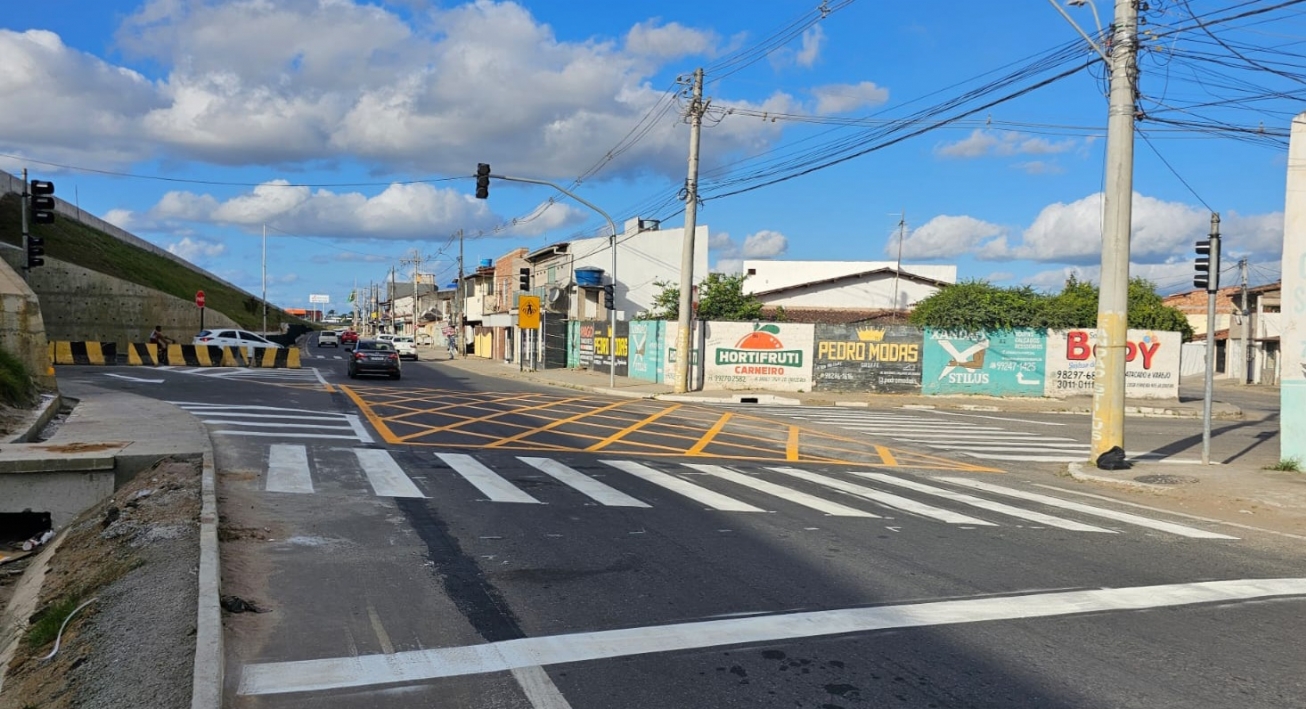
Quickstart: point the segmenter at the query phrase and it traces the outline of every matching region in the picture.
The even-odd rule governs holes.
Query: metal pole
[[[1133,167],[1137,32],[1137,0],[1115,0],[1115,28],[1111,54],[1111,84],[1107,143],[1100,292],[1097,326],[1097,354],[1095,371],[1091,437],[1091,455],[1094,460],[1114,447],[1124,448],[1125,369],[1128,320],[1128,295]]]
[[[1218,278],[1220,243],[1219,225],[1221,220],[1217,212],[1211,215],[1211,267],[1215,272],[1211,273],[1210,282],[1215,288],[1208,287],[1205,377],[1204,386],[1202,447],[1201,461],[1203,465],[1210,465],[1211,414],[1213,394],[1213,381],[1215,366],[1215,346],[1216,300],[1218,288]]]
[[[703,110],[702,96],[704,72],[700,67],[694,73],[692,99],[689,107],[690,131],[690,146],[686,184],[685,224],[682,245],[681,269],[679,285],[678,326],[676,344],[678,363],[674,388],[674,393],[686,393],[689,389],[689,364],[691,360],[691,337],[693,277],[697,207],[697,188],[701,129]]]
[[[27,267],[27,256],[29,247],[28,242],[29,237],[28,212],[28,203],[29,199],[28,184],[28,172],[26,168],[22,168],[22,178],[23,184],[21,196],[21,225],[23,245],[23,262],[22,273],[25,280],[28,278],[29,270]]]
[[[266,295],[267,275],[267,244],[266,239],[267,231],[265,223],[262,228],[262,333],[267,334],[267,299]]]

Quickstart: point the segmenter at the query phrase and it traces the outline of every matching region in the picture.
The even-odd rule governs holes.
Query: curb
[[[200,523],[200,560],[198,574],[198,591],[195,658],[194,662],[191,709],[220,709],[225,670],[221,611],[219,603],[220,575],[218,536],[218,515],[216,503],[216,479],[213,449],[206,433],[203,457]]]
[[[1084,472],[1084,463],[1072,462],[1067,464],[1067,471],[1072,478],[1078,481],[1113,485],[1142,491],[1161,492],[1167,492],[1173,488],[1169,486],[1138,482],[1133,480],[1123,480]]]
[[[9,438],[6,442],[13,444],[34,442],[34,440],[51,420],[56,416],[63,403],[63,397],[57,392],[52,395],[43,395],[40,410],[32,420],[26,429]]]

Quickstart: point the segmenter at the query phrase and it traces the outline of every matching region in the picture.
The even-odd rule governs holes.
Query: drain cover
[[[1146,475],[1135,477],[1134,480],[1141,483],[1163,485],[1175,485],[1195,483],[1199,480],[1196,478],[1185,476],[1162,474]]]

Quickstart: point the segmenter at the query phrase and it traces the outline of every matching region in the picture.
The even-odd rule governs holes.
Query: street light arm
[[[1109,65],[1110,59],[1103,49],[1084,31],[1056,0],[1049,0],[1049,2],[1089,44],[1098,55]],[[1096,20],[1097,14],[1096,7],[1091,5]]]
[[[608,222],[613,237],[614,239],[617,232],[615,224],[610,216],[600,208],[588,201],[554,183],[547,181],[529,178],[515,177],[491,174],[490,177],[501,180],[534,184],[549,186],[591,209],[600,215]]]

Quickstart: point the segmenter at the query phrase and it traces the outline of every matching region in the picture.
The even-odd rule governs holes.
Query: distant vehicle
[[[340,340],[339,333],[334,330],[325,330],[318,333],[317,343],[319,347],[323,347],[330,346],[338,348],[340,345]]]
[[[390,340],[401,358],[410,358],[417,361],[418,356],[414,339],[412,336],[400,335],[396,335]]]
[[[356,345],[359,339],[358,333],[349,329],[345,329],[339,333],[338,339],[341,344],[348,345]]]
[[[282,345],[272,342],[261,336],[251,332],[235,329],[217,329],[213,330],[203,330],[194,337],[193,344],[198,345],[227,346],[253,348],[270,348],[283,349]]]
[[[434,338],[427,332],[424,331],[417,334],[416,339],[416,345],[434,345]]]
[[[372,339],[363,339],[358,341],[348,361],[347,368],[348,377],[355,379],[361,375],[385,375],[396,380],[401,379],[401,368],[399,354],[391,343]]]
[[[389,333],[380,333],[382,334],[375,335],[373,339],[380,341],[384,341],[389,342],[393,340],[397,335]]]

